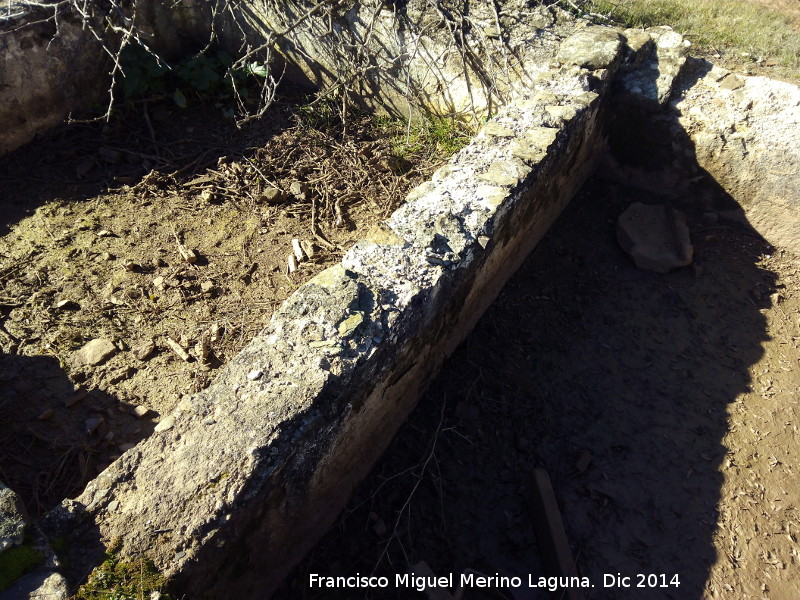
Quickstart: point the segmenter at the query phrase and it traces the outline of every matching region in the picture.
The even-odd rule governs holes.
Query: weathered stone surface
[[[524,27],[492,42],[516,44],[507,73],[495,73],[478,64],[463,74],[464,63],[441,15],[429,1],[413,0],[404,5],[412,27],[400,31],[397,14],[371,1],[358,3],[345,12],[311,16],[280,49],[294,74],[317,84],[336,79],[364,38],[383,40],[387,70],[368,69],[353,80],[353,94],[394,113],[407,113],[420,105],[447,113],[481,115],[500,92],[512,100],[499,110],[496,119],[431,180],[410,193],[407,202],[370,236],[349,250],[340,265],[320,274],[285,301],[267,328],[228,365],[209,389],[182,400],[174,414],[164,416],[153,436],[126,451],[74,501],[67,501],[47,519],[52,532],[73,536],[73,567],[82,575],[103,556],[102,540],[122,539],[122,557],[145,553],[196,597],[264,597],[334,519],[353,487],[370,468],[443,360],[459,343],[593,168],[605,122],[598,121],[607,84],[616,83],[622,45],[619,32],[593,26],[568,39],[557,56],[562,68],[547,68],[569,27],[549,36],[533,35]],[[719,114],[691,101],[694,88],[675,90],[686,46],[671,30],[657,28],[642,35],[628,31],[623,93],[646,112],[656,106],[659,129],[641,134],[642,147],[627,143],[629,155],[654,155],[657,166],[690,164],[694,158],[731,189],[775,193],[775,179],[762,173],[748,180],[739,167],[765,165],[788,146],[764,131],[779,101],[785,104],[782,116],[790,120],[799,103],[788,88],[768,87],[779,94],[763,113],[753,109],[750,83],[719,85],[728,78],[710,70],[708,98],[720,91],[728,108]],[[292,24],[291,5],[273,2],[277,12],[265,16],[257,6],[252,42]],[[489,2],[476,2],[470,18],[495,18]],[[775,194],[786,206],[773,216],[786,223],[796,200]],[[632,130],[628,112],[619,112],[616,128]],[[673,162],[673,155],[690,148],[692,140],[698,153]],[[779,168],[798,172],[791,150]],[[682,93],[674,113],[668,101],[676,90]],[[755,160],[763,140],[772,144]],[[421,31],[440,31],[442,36],[424,37]],[[657,181],[648,171],[642,181]]]
[[[73,354],[72,359],[73,364],[78,365],[82,365],[93,366],[101,364],[116,354],[118,350],[112,341],[104,339],[95,339],[88,342]]]
[[[620,56],[620,50],[622,46],[622,38],[616,30],[603,27],[590,27],[573,35],[562,44],[555,59],[563,64],[576,66],[592,70],[609,68]]]
[[[104,89],[103,82],[107,69],[104,53],[90,32],[82,27],[80,20],[64,11],[57,36],[51,21],[40,22],[54,10],[31,5],[15,6],[22,14],[17,18],[0,22],[0,132],[0,156],[31,140],[34,135],[62,122],[71,111],[95,100]]]
[[[686,133],[686,140],[699,167],[709,174],[729,195],[741,205],[750,224],[773,245],[787,248],[800,255],[800,88],[792,84],[759,77],[727,76],[718,81],[710,64],[698,61],[694,63],[694,76],[688,75],[669,114]],[[730,80],[736,80],[734,84],[725,85]]]
[[[297,11],[291,4],[247,1],[247,8],[260,23],[259,32],[292,30],[291,38],[278,43],[278,50],[291,66],[286,76],[320,87],[345,76],[353,98],[369,106],[394,114],[418,117],[421,110],[437,114],[458,115],[467,120],[486,115],[490,107],[530,86],[533,72],[526,66],[552,59],[561,40],[577,28],[577,22],[557,7],[525,6],[526,18],[515,18],[513,26],[497,31],[495,5],[483,0],[469,3],[469,20],[473,25],[486,24],[464,30],[463,44],[453,44],[452,32],[461,17],[457,11],[444,11],[426,0],[410,0],[398,11],[378,0],[368,0],[354,4],[346,10],[329,12],[296,25]],[[498,62],[463,59],[460,47],[478,48],[502,59]],[[386,68],[362,68],[363,54],[375,53]],[[553,36],[539,36],[538,23],[546,22]],[[220,27],[219,31],[236,31],[235,27]],[[355,67],[359,76],[350,75]]]
[[[634,202],[617,220],[617,238],[620,245],[639,268],[662,273],[691,264],[693,256],[693,251],[685,214],[666,205],[648,205]]]
[[[103,26],[98,27],[100,15],[92,13],[93,7],[86,7],[95,23],[91,28],[86,25],[72,3],[12,2],[5,4],[0,24],[0,132],[0,156],[31,140],[35,135],[64,122],[71,113],[89,107],[107,94],[111,84],[109,76],[111,60],[96,37],[96,31],[107,34],[104,42],[110,51],[118,47],[120,35]],[[140,35],[169,60],[177,58],[183,53],[193,51],[197,39],[209,40],[211,28],[211,8],[208,2],[192,0],[164,3],[157,0],[141,0],[136,3],[134,22]],[[108,156],[107,149],[99,149],[102,159],[117,158]]]
[[[60,573],[47,569],[42,569],[26,575],[15,582],[8,588],[0,592],[0,600],[67,600],[70,596],[68,582]]]
[[[280,38],[274,49],[286,62],[285,79],[318,87],[346,82],[352,98],[369,107],[415,118],[426,112],[463,117],[466,121],[482,117],[507,97],[532,85],[531,72],[526,66],[551,58],[562,38],[575,30],[578,24],[559,8],[542,6],[526,7],[526,16],[488,39],[480,26],[463,30],[465,46],[502,57],[503,68],[496,68],[500,62],[463,60],[461,46],[453,43],[451,31],[459,22],[460,15],[446,12],[426,0],[409,0],[400,12],[377,0],[370,0],[323,10],[315,9],[302,17],[293,3],[247,0],[217,12],[207,0],[183,0],[167,3],[156,0],[138,0],[133,20],[141,37],[170,61],[196,45],[210,42],[213,26],[216,41],[234,52],[263,44],[276,32],[292,32]],[[0,156],[28,141],[37,133],[63,122],[70,112],[93,103],[109,89],[109,58],[69,2],[45,8],[22,2],[14,6],[15,18],[0,22],[0,72],[4,85],[0,87]],[[495,23],[495,5],[481,0],[470,4],[469,18],[472,23]],[[119,35],[109,32],[104,42],[112,52],[119,43]],[[266,192],[264,202],[278,202],[285,198],[280,192]],[[363,59],[372,52],[380,61],[364,69]],[[546,22],[553,35],[540,36],[538,24]],[[58,31],[53,30],[52,12],[58,12]]]
[[[0,481],[0,552],[12,547],[22,544],[25,535],[26,521],[27,517],[22,503],[18,496],[9,488]]]
[[[673,89],[675,80],[685,63],[690,44],[679,34],[667,26],[650,27],[644,32],[652,43],[645,42],[642,38],[642,32],[626,30],[629,51],[626,64],[624,68],[625,73],[620,79],[620,86],[629,101],[636,103],[640,110],[654,111],[664,106],[669,99]]]
[[[488,135],[497,137],[510,138],[515,137],[515,132],[508,127],[498,123],[495,121],[491,121],[486,124],[484,128],[484,132]]]
[[[175,416],[171,415],[161,421],[155,426],[154,431],[158,433],[158,432],[167,431],[173,427],[175,423]]]
[[[270,204],[278,204],[284,201],[288,198],[288,194],[276,188],[272,187],[268,187],[263,191],[262,196],[262,200]]]
[[[512,148],[512,153],[514,157],[527,162],[537,162],[543,158],[555,141],[560,129],[551,127],[537,127],[525,132],[521,138]]]
[[[501,187],[511,187],[516,185],[530,172],[530,168],[520,161],[513,159],[505,159],[491,164],[486,172],[480,175],[480,178]]]
[[[137,345],[132,349],[132,353],[134,357],[141,361],[145,361],[151,357],[155,351],[156,347],[155,343],[151,340],[146,341]]]
[[[3,564],[3,553],[13,548],[25,545],[27,551],[31,551],[33,564],[28,564],[25,570],[30,572],[16,580],[7,588],[0,591],[0,600],[11,600],[44,599],[65,600],[69,597],[67,582],[63,576],[56,572],[58,562],[38,528],[29,524],[27,514],[19,497],[0,481],[0,569]]]
[[[647,53],[643,51],[646,46],[653,44],[653,38],[645,30],[629,28],[622,33],[625,39],[626,50],[626,61],[622,68],[623,72],[633,70],[641,64],[641,59],[645,57]],[[633,57],[629,54],[632,53]]]

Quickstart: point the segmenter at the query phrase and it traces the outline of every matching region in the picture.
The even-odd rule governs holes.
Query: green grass
[[[656,25],[669,25],[687,37],[696,46],[723,54],[733,53],[735,58],[742,62],[762,60],[775,63],[787,69],[800,69],[800,33],[787,17],[751,2],[735,0],[588,0],[580,4],[585,11],[608,16],[616,23],[629,27],[648,27]]]
[[[173,596],[165,592],[166,585],[164,578],[154,565],[152,561],[146,558],[140,558],[130,562],[120,561],[114,552],[116,544],[112,544],[112,548],[107,553],[104,562],[92,571],[87,580],[69,600],[137,600],[148,599],[154,591],[161,592],[161,600],[173,600]]]
[[[452,119],[431,115],[413,122],[385,117],[376,117],[376,127],[391,140],[393,154],[401,160],[412,160],[416,158],[432,159],[448,157],[468,144],[472,134],[465,125]]]

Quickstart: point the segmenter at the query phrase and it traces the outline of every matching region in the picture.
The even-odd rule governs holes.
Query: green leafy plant
[[[123,47],[120,52],[119,59],[123,76],[120,81],[123,94],[123,99],[127,100],[148,95],[163,95],[167,89],[166,76],[170,71],[170,66],[155,54],[139,44],[132,43]]]
[[[329,129],[341,125],[342,118],[336,98],[329,96],[309,96],[304,103],[299,106],[296,113],[301,126],[308,129]]]
[[[269,77],[269,65],[253,60],[237,68],[235,59],[225,51],[213,49],[188,57],[175,64],[169,64],[150,49],[138,43],[130,43],[121,50],[119,59],[122,73],[119,83],[123,105],[140,99],[153,100],[170,98],[180,108],[186,108],[193,99],[213,101],[229,116],[234,115],[233,100],[247,101],[251,94],[251,89]]]

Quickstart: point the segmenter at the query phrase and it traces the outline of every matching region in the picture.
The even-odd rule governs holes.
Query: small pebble
[[[87,390],[83,388],[79,388],[68,398],[64,402],[64,406],[68,408],[72,406],[87,396]]]
[[[175,416],[170,415],[156,425],[154,429],[157,432],[166,431],[170,429],[174,426],[175,422]]]
[[[149,414],[150,410],[147,408],[143,406],[136,406],[133,410],[133,414],[139,419],[141,419],[145,417]]]
[[[156,349],[156,344],[152,341],[148,341],[134,347],[132,351],[134,357],[141,361],[145,361],[154,353]]]
[[[117,348],[111,340],[105,339],[95,339],[88,342],[73,354],[72,361],[73,365],[78,366],[82,365],[95,366],[101,364],[118,352]]]
[[[47,409],[38,416],[39,421],[40,420],[48,420],[53,417],[54,413],[53,409]]]
[[[104,421],[104,417],[93,417],[85,420],[85,434],[90,435],[96,431]]]
[[[263,375],[263,371],[259,370],[254,370],[249,373],[248,372],[247,378],[252,381],[254,381],[258,379]]]
[[[132,367],[125,367],[115,371],[110,375],[108,380],[111,385],[114,385],[118,383],[131,377],[135,371]]]
[[[287,199],[287,194],[278,189],[273,187],[269,187],[264,190],[262,194],[262,200],[270,204],[276,204],[282,202]]]
[[[301,240],[300,243],[303,251],[308,258],[311,259],[315,256],[315,249],[314,245],[311,241],[305,240]]]
[[[74,310],[80,308],[78,304],[71,300],[61,300],[56,303],[55,306],[56,309],[69,310]]]
[[[296,181],[291,183],[289,190],[289,193],[296,197],[301,199],[305,199],[308,192],[308,187],[306,184]]]

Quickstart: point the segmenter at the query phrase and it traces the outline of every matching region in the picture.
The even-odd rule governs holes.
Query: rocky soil
[[[274,310],[299,284],[341,259],[343,251],[395,208],[409,189],[430,173],[441,154],[422,143],[400,155],[392,145],[393,126],[357,118],[348,119],[345,132],[328,105],[303,106],[287,100],[263,123],[238,132],[215,109],[154,106],[126,116],[110,126],[86,125],[64,130],[4,158],[0,164],[2,174],[0,237],[0,476],[21,495],[34,515],[73,495],[111,460],[146,436],[183,397],[207,386],[219,368],[262,328]]]

